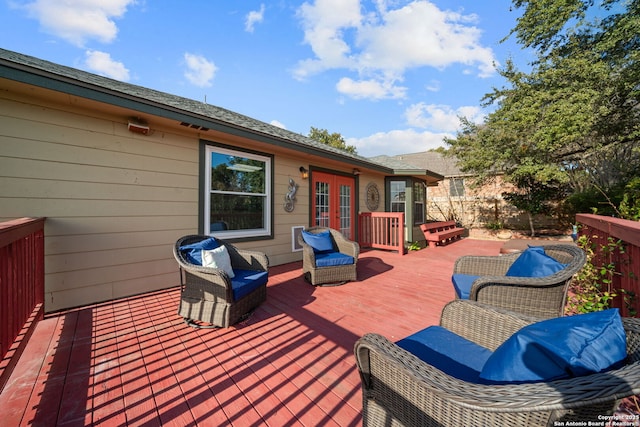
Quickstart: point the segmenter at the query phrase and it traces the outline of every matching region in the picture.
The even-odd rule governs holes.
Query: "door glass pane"
[[[352,239],[351,232],[351,186],[347,185],[341,185],[340,188],[339,200],[340,218],[340,230],[343,235],[348,239]]]
[[[315,195],[315,226],[329,227],[330,223],[329,212],[329,184],[325,182],[316,182]]]

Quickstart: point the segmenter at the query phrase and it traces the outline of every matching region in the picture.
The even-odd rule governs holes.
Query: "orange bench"
[[[421,224],[420,227],[430,248],[431,247],[435,247],[439,243],[446,243],[460,238],[463,233],[464,233],[465,229],[461,227],[457,227],[455,221],[445,221],[441,222],[437,222]]]

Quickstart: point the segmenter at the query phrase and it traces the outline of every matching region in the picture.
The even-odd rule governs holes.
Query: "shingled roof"
[[[214,105],[123,82],[0,48],[0,77],[127,108],[148,114],[176,120],[183,124],[198,128],[205,132],[210,129],[245,137],[309,154],[318,155],[322,157],[342,160],[352,165],[379,171],[388,174],[397,174],[395,169],[371,159],[349,153],[299,134]],[[400,171],[418,175],[429,175],[429,171],[416,167],[406,165],[409,169]]]
[[[468,176],[469,174],[461,171],[457,164],[457,159],[454,157],[449,157],[434,151],[426,151],[424,152],[412,153],[393,156],[394,160],[409,164],[413,167],[428,169],[445,177],[451,177]]]
[[[434,169],[427,167],[422,167],[422,165],[418,165],[404,160],[401,155],[397,156],[392,156],[383,155],[379,156],[373,157],[369,159],[384,165],[394,170],[398,174],[409,174],[409,172],[418,168],[422,170],[426,170],[431,176],[435,177],[439,180],[444,179],[444,175],[438,172],[434,172]]]

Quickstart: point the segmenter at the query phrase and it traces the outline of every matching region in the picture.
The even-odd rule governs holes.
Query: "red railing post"
[[[42,318],[44,310],[44,224],[45,218],[24,218],[0,223],[0,386],[1,391],[6,382],[38,320]]]
[[[594,245],[595,255],[594,264],[599,265],[614,264],[617,274],[612,279],[612,289],[617,290],[624,290],[636,296],[628,301],[636,312],[640,314],[640,222],[592,214],[578,214],[575,219],[581,226],[578,234],[588,237]],[[623,316],[630,316],[627,305],[624,301],[624,295],[618,295],[613,301],[612,306],[620,309]],[[615,250],[606,253],[600,249],[607,246],[611,237],[615,242],[620,241],[624,244],[624,253]]]
[[[367,212],[359,214],[359,243],[361,247],[371,247],[377,249],[396,250],[400,255],[404,255],[405,248],[404,229],[404,213],[380,212]]]

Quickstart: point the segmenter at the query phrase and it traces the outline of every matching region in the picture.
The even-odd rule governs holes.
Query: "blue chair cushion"
[[[431,326],[397,342],[398,346],[413,354],[423,361],[437,368],[446,374],[464,381],[478,383],[478,378],[486,361],[491,355],[491,351],[483,347],[455,334],[440,326]]]
[[[542,246],[530,247],[521,253],[521,254],[510,267],[505,276],[520,277],[543,277],[551,275],[567,267],[567,265],[559,262],[545,253]]]
[[[480,374],[481,381],[488,384],[523,383],[546,381],[582,376],[618,368],[624,364],[626,357],[626,336],[618,309],[610,309],[604,311],[550,319],[526,326],[512,336],[499,347],[495,351],[487,360]]]
[[[328,230],[317,233],[311,233],[304,230],[302,232],[303,241],[312,247],[315,253],[331,252],[334,251],[333,243],[330,232]]]
[[[234,300],[237,301],[246,296],[259,287],[266,284],[268,280],[268,272],[266,271],[245,270],[239,269],[234,269],[234,277],[231,281]]]
[[[316,253],[315,260],[316,258],[316,267],[330,267],[344,265],[349,265],[354,264],[354,258],[351,256],[337,252],[325,252],[321,253]]]
[[[481,276],[461,274],[454,274],[452,277],[452,282],[456,293],[459,299],[468,299],[473,282]]]
[[[219,244],[214,237],[209,237],[195,243],[187,245],[184,245],[179,248],[181,252],[185,255],[186,259],[192,264],[197,265],[202,265],[202,258],[201,254],[202,250],[211,250],[215,249],[219,247]]]

